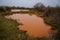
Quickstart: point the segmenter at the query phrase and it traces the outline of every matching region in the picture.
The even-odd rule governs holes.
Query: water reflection
[[[32,35],[38,37],[46,36],[48,33],[49,28],[50,30],[50,26],[46,25],[41,17],[39,17],[35,15],[23,14],[14,14],[7,17],[6,15],[6,18],[9,18],[10,20],[10,18],[14,20],[18,20],[16,21],[25,25],[20,26],[22,25],[18,26],[21,30],[27,30],[27,33],[32,36]]]

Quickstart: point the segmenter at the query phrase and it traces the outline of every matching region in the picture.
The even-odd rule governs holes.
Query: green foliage
[[[20,30],[19,29],[17,26],[20,24],[15,21],[10,19],[6,19],[3,15],[0,14],[0,40],[40,40],[40,38],[38,38],[30,36],[26,33],[28,31]]]
[[[9,39],[9,38],[14,36],[15,38],[16,36],[17,27],[19,24],[15,21],[7,19],[1,15],[0,16],[0,40],[7,39],[5,40]],[[14,39],[14,38],[13,37],[13,39]]]

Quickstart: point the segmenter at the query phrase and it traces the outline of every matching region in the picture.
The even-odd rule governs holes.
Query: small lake
[[[21,14],[15,13],[17,14],[8,15],[10,16],[4,16],[7,18],[15,20],[19,23],[22,23],[24,25],[20,25],[18,26],[20,30],[26,30],[27,32],[30,36],[41,37],[48,35],[48,31],[49,31],[51,27],[49,25],[45,24],[43,18],[36,16],[38,15],[32,14],[33,15],[25,14]]]

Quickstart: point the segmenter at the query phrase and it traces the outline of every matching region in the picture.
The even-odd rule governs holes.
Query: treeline
[[[12,11],[10,10],[13,9],[27,9],[32,10],[34,8],[30,8],[20,7],[11,6],[13,7],[7,6],[0,6],[0,12]]]

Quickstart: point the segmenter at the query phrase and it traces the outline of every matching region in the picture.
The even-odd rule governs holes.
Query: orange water
[[[25,25],[20,26],[22,25],[17,26],[20,28],[18,29],[25,30],[26,30],[29,35],[37,37],[42,37],[47,35],[48,33],[48,31],[51,27],[50,26],[45,24],[43,18],[37,16],[33,14],[34,15],[24,14],[14,14],[7,17],[12,19],[17,20],[17,22],[24,24]]]

